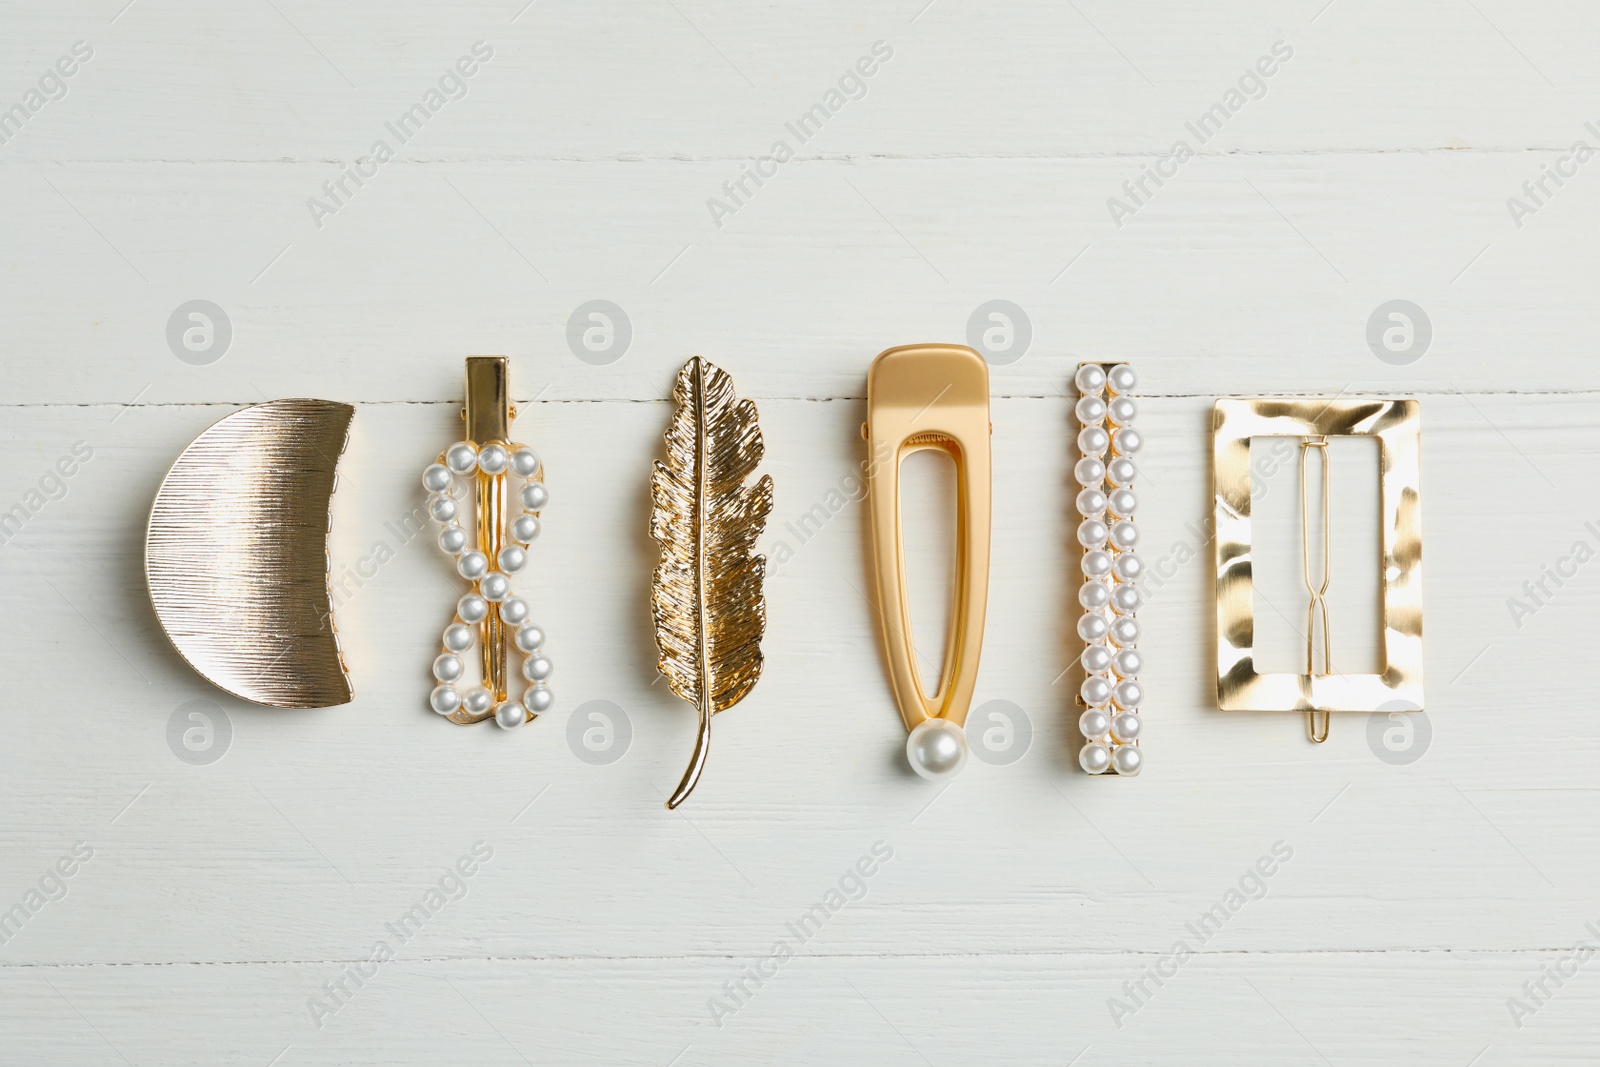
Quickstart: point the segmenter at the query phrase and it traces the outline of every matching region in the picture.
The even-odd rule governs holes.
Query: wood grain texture
[[[1587,163],[1516,225],[1506,203],[1591,132],[1597,12],[1567,0],[1523,10],[1496,0],[1172,5],[805,5],[495,3],[213,7],[180,0],[6,6],[0,105],[11,106],[80,38],[96,53],[0,150],[0,495],[7,664],[15,680],[0,757],[0,1064],[340,1064],[1412,1064],[1489,1067],[1593,1061],[1600,963],[1547,979],[1593,931],[1600,820],[1593,622],[1600,607],[1600,365],[1592,358],[1596,197]],[[1312,749],[1298,719],[1215,711],[1206,430],[1217,395],[1417,395],[1422,405],[1429,742],[1413,764],[1384,762],[1386,723],[1336,717],[1328,744]],[[1007,767],[975,760],[945,792],[912,776],[876,642],[860,483],[865,367],[888,344],[964,340],[973,309],[997,297],[1026,309],[1033,341],[1019,360],[993,366],[995,513],[988,637],[972,717],[1003,700],[1032,724],[1028,754]],[[358,699],[330,712],[267,712],[217,695],[171,652],[145,597],[138,544],[160,475],[194,435],[240,405],[309,393],[357,405],[330,541],[336,610]],[[677,368],[696,352],[724,367],[759,405],[778,502],[759,550],[771,559],[764,682],[719,727],[717,766],[686,810],[662,812],[693,727],[653,670],[647,470]],[[560,652],[556,709],[516,734],[444,730],[425,706],[442,605],[460,595],[426,528],[419,472],[460,427],[460,360],[473,351],[512,356],[521,430],[548,462],[552,502],[522,588]],[[1073,770],[1065,669],[1073,651],[1069,376],[1082,358],[1133,360],[1141,373],[1143,550],[1159,578],[1140,617],[1149,664],[1144,773],[1135,781],[1092,781]],[[480,38],[495,49],[468,87],[318,227],[306,206]],[[719,229],[705,206],[880,39],[895,55]],[[1281,38],[1296,54],[1120,228],[1106,206]],[[233,345],[209,367],[176,359],[164,333],[174,308],[212,299],[232,318]],[[1380,362],[1365,338],[1375,308],[1400,297],[1426,309],[1433,345],[1407,367]],[[598,297],[626,309],[632,345],[605,366],[576,357],[566,339],[573,310]],[[1193,925],[1209,936],[1131,1016],[1113,1010]],[[759,988],[743,977],[820,907],[827,919]],[[205,766],[178,740],[199,700],[226,755]],[[579,758],[599,713],[632,732],[615,763]],[[383,939],[396,954],[359,988],[346,976]],[[442,901],[402,945],[391,932],[433,889]],[[1508,1003],[1541,980],[1552,994],[1518,1025]],[[341,977],[355,994],[320,1018],[308,1006]],[[480,840],[493,854],[468,876],[440,885]],[[946,513],[935,495],[908,522]]]

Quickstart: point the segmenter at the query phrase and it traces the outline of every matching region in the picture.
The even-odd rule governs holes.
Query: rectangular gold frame
[[[1382,710],[1423,710],[1423,621],[1419,405],[1415,399],[1217,399],[1212,422],[1215,513],[1218,704],[1223,711],[1372,712]],[[1326,674],[1256,673],[1254,662],[1250,447],[1252,438],[1262,436],[1360,436],[1376,437],[1380,450],[1381,573],[1384,668],[1381,674]]]

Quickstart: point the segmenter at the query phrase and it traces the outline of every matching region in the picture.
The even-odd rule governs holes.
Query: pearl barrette
[[[508,400],[508,370],[506,357],[468,357],[466,413],[468,439],[450,445],[423,471],[429,514],[439,526],[438,545],[455,560],[457,573],[472,583],[472,589],[458,600],[453,620],[443,629],[442,650],[431,666],[437,684],[428,698],[432,710],[458,724],[471,724],[493,717],[498,725],[509,730],[522,725],[553,706],[553,695],[547,684],[553,665],[544,650],[545,632],[531,621],[528,603],[512,591],[511,576],[522,570],[528,561],[528,545],[540,534],[540,515],[548,500],[541,459],[529,446],[507,442],[513,413]],[[529,683],[520,700],[510,700],[506,656],[507,634],[523,658],[520,670]],[[476,643],[479,648],[479,682],[461,690],[467,679],[466,654]],[[520,514],[507,524],[511,478],[520,479]],[[463,525],[463,510],[474,520]]]
[[[974,691],[982,646],[989,573],[992,481],[991,469],[989,381],[986,362],[970,348],[952,345],[915,345],[888,349],[873,362],[868,379],[867,421],[862,428],[869,454],[867,467],[875,568],[883,637],[893,693],[907,732],[906,756],[914,772],[927,779],[947,778],[960,772],[970,756],[964,727]],[[958,495],[956,593],[947,655],[934,696],[924,690],[911,633],[904,580],[900,474],[903,457],[926,448],[943,451],[955,462]]]
[[[1084,613],[1076,624],[1079,638],[1086,644],[1080,658],[1085,675],[1078,694],[1079,728],[1085,740],[1078,762],[1089,774],[1137,775],[1142,768],[1140,707],[1145,693],[1138,678],[1143,667],[1136,613],[1142,602],[1138,581],[1144,569],[1136,550],[1140,534],[1133,518],[1139,502],[1133,487],[1137,470],[1131,457],[1142,445],[1141,433],[1133,426],[1138,406],[1129,394],[1138,383],[1134,370],[1126,364],[1083,363],[1078,368],[1074,381],[1080,396],[1074,410],[1080,429],[1076,442],[1082,457],[1073,470],[1080,489],[1076,502],[1084,581],[1077,596]]]

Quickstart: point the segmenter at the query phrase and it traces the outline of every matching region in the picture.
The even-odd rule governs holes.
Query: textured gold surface
[[[744,484],[763,458],[764,446],[753,401],[737,399],[731,377],[697,355],[682,368],[673,390],[674,414],[665,435],[667,461],[657,461],[653,470],[651,534],[662,548],[652,584],[652,610],[659,656],[658,667],[674,693],[697,706],[699,721],[693,759],[666,807],[675,808],[694,790],[707,758],[712,716],[740,702],[758,681],[763,663],[760,643],[765,627],[764,583],[766,557],[751,555],[772,508],[773,482],[768,475],[751,487]]]
[[[1420,460],[1420,413],[1415,399],[1218,399],[1213,418],[1215,515],[1218,702],[1221,710],[1332,712],[1423,709],[1423,682]],[[1260,436],[1320,437],[1365,434],[1378,439],[1380,452],[1381,571],[1384,668],[1380,674],[1258,674],[1254,668],[1250,440]]]
[[[204,432],[181,453],[158,489],[147,527],[146,576],[152,603],[166,634],[186,661],[219,688],[254,703],[285,708],[327,707],[349,702],[353,695],[338,644],[328,586],[329,511],[338,458],[345,447],[353,406],[314,399],[285,399],[250,407],[225,417]]]

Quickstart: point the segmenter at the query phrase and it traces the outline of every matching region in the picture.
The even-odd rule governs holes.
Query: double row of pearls
[[[1085,743],[1079,753],[1080,766],[1090,774],[1138,775],[1142,765],[1140,708],[1144,694],[1138,678],[1142,668],[1136,613],[1143,600],[1138,585],[1144,566],[1136,551],[1140,533],[1133,520],[1138,502],[1133,486],[1137,471],[1131,456],[1139,451],[1143,438],[1133,425],[1138,409],[1130,394],[1138,382],[1133,369],[1125,363],[1107,367],[1087,362],[1079,367],[1074,380],[1080,396],[1074,411],[1081,428],[1076,441],[1082,457],[1074,468],[1075,478],[1082,488],[1076,499],[1084,580],[1077,597],[1084,612],[1077,624],[1077,634],[1086,644],[1080,659],[1086,675],[1078,693],[1085,708],[1078,721]]]
[[[553,694],[547,685],[553,666],[544,651],[544,631],[530,621],[528,603],[513,594],[509,577],[527,565],[529,544],[540,535],[540,513],[548,502],[548,490],[542,481],[543,463],[534,451],[523,445],[486,444],[481,450],[464,441],[451,445],[424,471],[423,484],[429,493],[428,512],[441,528],[437,539],[441,549],[455,558],[457,572],[475,586],[457,601],[455,619],[443,630],[442,651],[433,662],[432,673],[438,683],[429,696],[430,708],[440,715],[449,715],[460,709],[477,718],[493,710],[497,725],[512,730],[553,706]],[[460,520],[462,508],[454,492],[464,482],[469,500],[472,496],[472,481],[479,472],[495,477],[512,473],[525,480],[519,495],[523,511],[509,526],[510,543],[502,547],[492,564],[485,552],[469,546],[471,538]],[[493,610],[513,633],[513,642],[525,657],[521,669],[529,684],[520,701],[507,699],[496,706],[487,678],[461,692],[456,686],[466,677],[465,655],[478,639],[479,626]]]

